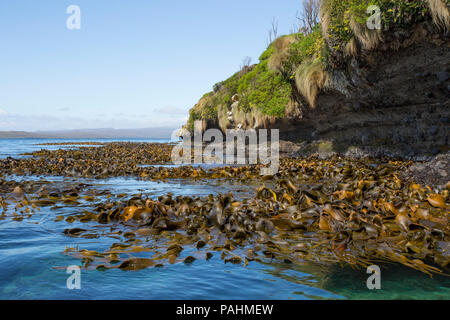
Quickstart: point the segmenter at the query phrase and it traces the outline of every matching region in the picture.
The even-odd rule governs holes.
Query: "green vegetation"
[[[312,57],[319,60],[324,62],[326,59],[327,52],[324,39],[320,30],[319,26],[316,26],[311,34],[305,35],[300,33],[294,35],[298,40],[289,46],[288,50],[288,54],[286,58],[283,62],[284,70],[286,70],[291,79],[295,76],[296,70],[301,64]]]
[[[294,96],[293,89],[299,92],[311,107],[315,106],[317,94],[328,84],[330,67],[329,59],[330,55],[357,56],[361,49],[374,50],[383,39],[383,32],[405,28],[411,29],[412,26],[423,21],[433,20],[438,27],[450,29],[450,18],[446,3],[442,0],[323,0],[320,15],[321,21],[309,34],[297,33],[280,37],[274,40],[261,55],[258,64],[244,68],[226,80],[213,86],[214,91],[205,95],[190,112],[188,127],[192,127],[195,119],[218,119],[218,112],[225,114],[232,104],[232,98],[236,93],[239,97],[238,110],[242,112],[282,118],[287,106]],[[366,21],[373,13],[366,10],[372,5],[379,6],[381,14],[381,29],[370,30],[366,25]]]
[[[425,0],[349,0],[345,1],[339,0],[325,0],[322,6],[322,20],[326,23],[322,23],[322,30],[329,38],[334,50],[339,51],[344,50],[347,44],[355,37],[362,43],[365,44],[367,49],[372,49],[378,44],[379,39],[370,35],[381,32],[378,30],[368,30],[365,25],[368,18],[373,14],[366,11],[372,5],[379,6],[381,15],[381,30],[387,31],[396,28],[407,28],[419,22],[425,21],[430,18],[430,10],[429,1]]]

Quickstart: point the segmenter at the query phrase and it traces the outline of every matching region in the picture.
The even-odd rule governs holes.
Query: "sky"
[[[268,31],[274,16],[278,23],[278,35],[289,34],[297,13],[301,6],[301,0],[229,0],[225,1],[211,0],[71,0],[0,0],[0,131],[9,130],[32,131],[95,128],[115,128],[119,129],[170,126],[175,128],[185,123],[190,108],[195,105],[204,93],[211,91],[214,84],[226,79],[238,70],[241,63],[246,56],[250,56],[255,64],[267,45]],[[77,5],[80,9],[80,29],[67,29],[67,21],[72,14],[66,12],[69,5]]]

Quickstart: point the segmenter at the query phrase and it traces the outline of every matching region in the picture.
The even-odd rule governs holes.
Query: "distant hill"
[[[0,138],[8,138],[12,139],[17,138],[44,138],[77,139],[156,139],[169,139],[172,132],[177,128],[163,127],[159,127],[155,128],[125,129],[115,129],[111,128],[93,129],[62,130],[56,131],[38,131],[34,132],[16,131],[0,131]]]

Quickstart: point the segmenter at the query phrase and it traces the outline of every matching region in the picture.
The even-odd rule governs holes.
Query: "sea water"
[[[226,263],[216,253],[209,261],[197,260],[189,266],[183,263],[131,272],[114,269],[103,271],[81,269],[81,289],[68,290],[66,282],[69,275],[64,268],[80,264],[80,260],[61,254],[67,246],[95,250],[108,249],[115,239],[97,239],[71,238],[63,234],[64,227],[53,219],[58,215],[70,214],[70,207],[53,210],[43,207],[39,213],[23,221],[0,220],[0,299],[450,299],[450,277],[436,275],[432,278],[426,274],[397,265],[388,265],[381,268],[381,290],[368,290],[366,282],[369,275],[365,269],[354,270],[348,267],[307,264],[300,266],[281,262],[266,263],[250,262],[247,267]],[[42,179],[56,183],[85,182],[93,185],[98,189],[104,188],[117,193],[134,194],[141,193],[155,199],[164,194],[205,196],[231,190],[244,197],[252,195],[255,187],[236,184],[225,185],[214,181],[202,182],[171,180],[165,182],[145,181],[129,178],[91,179],[79,179],[59,177],[31,177],[7,176],[8,179],[22,180]],[[72,140],[44,139],[0,139],[0,158],[18,157],[23,153],[46,149],[75,148],[80,146],[41,146],[36,144],[59,142],[99,141],[167,142],[167,140],[114,140],[90,139]],[[182,255],[190,255],[189,250],[185,250]]]

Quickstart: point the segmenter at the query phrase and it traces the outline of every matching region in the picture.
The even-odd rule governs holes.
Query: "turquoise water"
[[[42,207],[41,212],[23,221],[0,220],[0,299],[450,299],[450,278],[442,276],[429,276],[401,266],[392,265],[382,266],[381,290],[368,290],[366,286],[367,275],[365,269],[354,270],[337,266],[325,266],[310,264],[299,266],[283,263],[265,264],[251,261],[246,267],[224,263],[217,253],[208,261],[198,260],[190,265],[178,264],[132,272],[126,272],[116,269],[104,271],[81,270],[81,290],[70,290],[65,286],[68,275],[64,268],[71,265],[80,265],[80,260],[61,254],[67,246],[102,251],[118,240],[103,238],[96,239],[70,238],[61,233],[68,226],[63,222],[54,222],[55,216],[73,213],[73,207],[61,207],[55,210]],[[162,183],[122,178],[99,180],[80,179],[76,180],[59,177],[19,177],[9,176],[4,179],[24,180],[43,179],[61,187],[77,182],[83,182],[98,190],[108,190],[115,193],[124,193],[130,196],[141,193],[153,198],[171,191],[176,195],[193,195],[204,196],[230,190],[241,196],[252,196],[253,186],[225,184],[218,182],[199,182],[176,180]],[[18,140],[0,140],[0,157],[16,156],[20,153],[46,148],[54,149],[62,146],[36,146],[35,143],[55,142],[59,140],[22,139]],[[182,256],[195,255],[195,250],[184,250]],[[71,227],[79,226],[74,223]],[[75,141],[89,141],[84,139]]]

